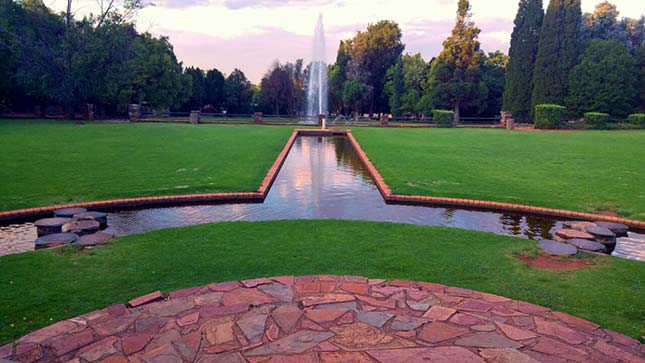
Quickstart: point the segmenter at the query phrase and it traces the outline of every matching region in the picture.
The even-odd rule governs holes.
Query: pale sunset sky
[[[198,66],[204,69],[217,68],[226,74],[238,67],[256,84],[274,60],[293,61],[301,57],[307,61],[311,57],[313,33],[318,14],[323,13],[326,31],[327,57],[329,62],[334,62],[340,39],[350,38],[359,30],[364,30],[368,24],[384,19],[396,21],[402,29],[405,52],[414,53],[420,52],[427,61],[440,52],[443,41],[449,34],[454,22],[457,0],[152,0],[155,5],[140,12],[137,18],[137,27],[139,31],[168,36],[180,61],[186,66]],[[482,47],[486,52],[500,50],[507,52],[519,0],[470,0],[475,22],[482,30],[480,37]],[[638,17],[645,14],[645,0],[611,0],[618,6],[621,16]],[[78,16],[97,11],[97,0],[74,0],[73,8]],[[46,4],[56,11],[61,11],[65,8],[66,0],[45,0]],[[583,12],[591,12],[599,0],[582,0]],[[544,0],[546,9],[549,0]]]

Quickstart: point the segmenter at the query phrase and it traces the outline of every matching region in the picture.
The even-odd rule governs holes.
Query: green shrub
[[[454,112],[449,110],[434,110],[432,111],[433,115],[433,118],[436,124],[441,127],[451,127],[453,126],[454,116]]]
[[[566,112],[566,108],[563,106],[551,104],[541,104],[536,106],[535,111],[535,116],[534,127],[540,129],[558,129],[563,127]]]
[[[641,127],[645,127],[645,114],[630,114],[627,119],[629,123],[630,124],[635,125]]]
[[[585,123],[594,129],[605,129],[609,120],[609,114],[603,113],[592,112],[584,113]]]

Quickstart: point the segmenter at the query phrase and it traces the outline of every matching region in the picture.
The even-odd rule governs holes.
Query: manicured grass
[[[255,191],[291,133],[291,127],[272,127],[138,123],[134,124],[102,123],[91,123],[83,125],[60,121],[22,121],[0,120],[0,210],[7,210],[65,203],[131,197],[217,192]]]
[[[628,218],[645,220],[645,131],[588,131],[564,133],[518,132],[484,129],[380,129],[354,128],[353,133],[395,194],[426,195],[463,198],[515,203],[587,212],[612,210]]]
[[[0,257],[0,287],[0,341],[7,341],[39,327],[132,298],[159,289],[167,291],[215,282],[278,275],[345,274],[429,281],[494,293],[543,305],[589,319],[610,328],[638,338],[645,332],[642,317],[642,304],[645,299],[644,263],[609,257],[596,257],[597,267],[575,271],[544,271],[527,266],[513,257],[513,253],[533,246],[535,242],[480,232],[399,224],[324,220],[322,221],[235,222],[164,230],[117,239],[112,245],[81,253],[71,248],[43,251]]]

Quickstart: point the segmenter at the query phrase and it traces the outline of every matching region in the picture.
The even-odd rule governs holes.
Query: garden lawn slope
[[[591,131],[562,133],[544,132],[525,132],[488,129],[362,129],[355,128],[353,132],[362,147],[395,194],[437,196],[515,203],[585,212],[614,211],[627,218],[645,220],[645,131]]]
[[[111,245],[84,252],[69,248],[49,250],[0,257],[0,287],[0,342],[8,341],[44,325],[117,303],[160,289],[165,292],[214,282],[283,275],[329,274],[361,275],[374,278],[396,278],[435,282],[493,293],[538,304],[586,318],[607,327],[635,337],[643,336],[642,304],[645,299],[645,264],[606,256],[595,257],[598,267],[574,271],[543,271],[526,265],[513,257],[513,253],[534,246],[536,242],[480,232],[399,224],[329,220],[321,221],[234,222],[162,230],[118,239]]]
[[[90,123],[83,125],[60,121],[22,121],[0,120],[0,210],[7,210],[59,204],[120,198],[198,193],[255,191],[291,134],[292,129],[287,127],[129,123]]]

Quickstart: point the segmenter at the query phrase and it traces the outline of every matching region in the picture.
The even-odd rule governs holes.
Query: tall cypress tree
[[[519,9],[514,22],[515,26],[512,34],[509,54],[510,58],[506,75],[506,86],[504,92],[502,109],[513,113],[514,118],[522,123],[530,120],[531,110],[531,96],[533,89],[533,77],[536,57],[538,52],[538,43],[544,15],[542,0],[520,0]]]
[[[580,50],[579,34],[581,26],[582,17],[580,0],[551,0],[547,10],[541,30],[533,80],[534,86],[532,97],[532,111],[536,105],[546,103],[564,104],[568,93],[569,75],[572,69],[576,65]]]

